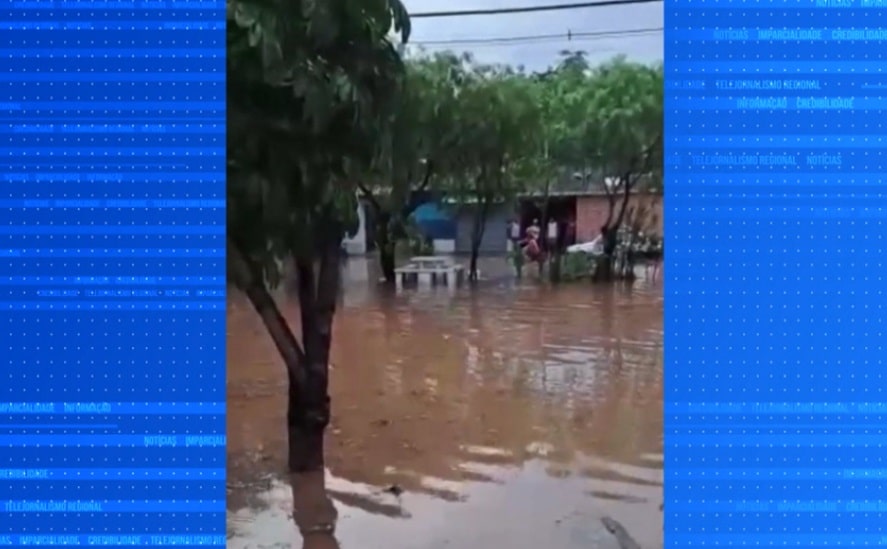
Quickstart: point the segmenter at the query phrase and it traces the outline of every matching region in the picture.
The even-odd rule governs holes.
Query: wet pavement
[[[491,547],[565,549],[618,547],[599,520],[606,515],[618,520],[644,549],[662,547],[662,285],[639,279],[632,287],[568,285],[556,288],[542,287],[530,278],[517,285],[507,277],[495,277],[474,291],[422,288],[381,296],[369,281],[376,279],[370,263],[352,259],[347,267],[348,286],[335,325],[331,387],[334,415],[327,438],[327,474],[293,478],[285,474],[285,375],[271,342],[244,299],[231,293],[228,318],[229,547],[258,549],[265,547],[425,549]],[[297,303],[280,296],[285,316],[297,323]],[[486,274],[498,272],[502,259],[480,266]],[[322,531],[324,525],[335,523],[335,539]]]

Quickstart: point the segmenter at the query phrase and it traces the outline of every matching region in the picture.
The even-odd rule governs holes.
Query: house
[[[489,206],[479,252],[484,255],[504,254],[507,249],[507,228],[511,219],[519,219],[524,229],[535,221],[542,225],[549,219],[557,220],[562,226],[573,226],[566,244],[591,241],[599,235],[600,229],[607,219],[610,206],[610,194],[615,195],[617,211],[621,203],[620,191],[611,179],[596,177],[597,183],[587,183],[592,177],[578,177],[573,174],[563,177],[549,189],[547,208],[544,203],[545,192],[540,191],[525,193],[517,197],[516,202],[500,202]],[[457,207],[453,201],[437,199],[432,193],[424,192],[411,197],[414,204],[413,219],[427,237],[432,240],[437,253],[470,254],[476,208],[475,204],[462,204]],[[638,184],[632,194],[628,207],[629,211],[644,211],[644,225],[647,231],[661,235],[663,227],[662,193],[651,191],[649,185]],[[345,248],[349,255],[363,254],[374,249],[374,229],[372,213],[362,199],[358,209],[360,223],[357,233],[345,239]]]
[[[517,197],[516,202],[499,202],[488,206],[485,225],[479,250],[482,255],[496,255],[506,253],[508,224],[513,219],[518,219],[524,229],[535,221],[542,226],[550,219],[558,221],[562,227],[573,226],[565,244],[590,241],[597,237],[603,224],[607,221],[610,205],[610,194],[615,195],[617,212],[621,204],[621,194],[613,180],[600,177],[595,179],[600,183],[586,183],[592,177],[578,178],[571,174],[549,188],[547,208],[544,203],[544,192],[525,193]],[[477,206],[473,204],[462,204],[457,207],[451,200],[438,201],[426,196],[427,203],[422,208],[433,206],[433,216],[439,225],[447,228],[444,236],[433,236],[436,250],[440,253],[468,254],[471,250],[472,234]],[[662,193],[650,191],[651,185],[639,182],[633,190],[628,204],[626,221],[630,221],[628,212],[639,212],[643,214],[640,220],[646,231],[662,235]]]
[[[502,201],[487,206],[486,221],[478,252],[482,255],[497,255],[506,253],[507,231],[509,222],[516,217],[516,209],[513,203]],[[472,235],[477,206],[473,204],[464,204],[454,214],[456,222],[456,236],[454,248],[455,252],[461,254],[467,254],[471,252],[472,242]]]
[[[572,223],[574,233],[568,243],[590,241],[597,237],[609,214],[611,193],[616,198],[616,214],[622,203],[621,188],[617,188],[617,182],[608,178],[596,178],[597,183],[587,183],[588,177],[583,178],[571,175],[554,184],[548,193],[547,216],[563,223]],[[662,235],[662,200],[661,193],[651,191],[649,185],[639,182],[633,190],[627,208],[627,217],[630,212],[638,212],[634,215],[643,214],[643,219],[639,219],[648,231]],[[525,193],[518,198],[522,226],[527,226],[537,219],[542,224],[545,192],[540,191]]]

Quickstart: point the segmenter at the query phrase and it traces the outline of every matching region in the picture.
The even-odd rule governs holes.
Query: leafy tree
[[[395,279],[395,260],[396,240],[405,237],[405,223],[418,205],[413,194],[432,189],[434,179],[446,175],[448,167],[447,147],[453,136],[455,96],[452,78],[457,61],[452,55],[442,54],[432,57],[420,57],[406,63],[406,76],[398,107],[391,117],[385,133],[379,143],[379,149],[372,173],[367,180],[360,183],[361,194],[372,209],[375,226],[374,234],[384,279],[391,284]]]
[[[409,19],[399,0],[369,0],[358,4],[344,0],[311,1],[253,0],[227,0],[228,187],[227,214],[229,272],[233,283],[244,291],[263,322],[285,364],[289,381],[288,425],[290,470],[297,471],[317,470],[323,467],[323,433],[329,421],[328,362],[339,281],[339,257],[342,237],[356,222],[356,188],[353,182],[367,171],[395,102],[403,70],[401,59],[387,36],[392,26],[407,39]],[[267,290],[280,282],[282,265],[291,260],[296,266],[301,320],[301,343],[295,336]]]
[[[576,74],[581,75],[586,73],[590,68],[586,52],[581,50],[563,50],[560,52],[561,58],[555,69],[559,74]]]
[[[529,174],[533,172],[533,163],[529,160],[542,151],[539,139],[542,119],[534,83],[524,75],[503,67],[479,66],[466,60],[461,68],[458,93],[458,105],[455,109],[458,139],[453,141],[449,149],[453,164],[458,167],[450,179],[449,192],[462,206],[469,205],[474,216],[472,227],[469,278],[477,278],[477,261],[488,215],[492,205],[512,200],[526,182]]]
[[[618,243],[618,233],[624,222],[631,196],[641,183],[660,179],[662,170],[663,106],[663,67],[628,62],[619,58],[587,71],[572,57],[572,61],[562,63],[560,69],[545,80],[555,106],[551,110],[553,120],[560,124],[554,149],[561,161],[586,175],[601,178],[609,201],[608,217],[601,228],[604,236],[604,259],[596,273],[597,278],[607,279],[612,277],[613,256]]]
[[[527,188],[540,197],[541,221],[544,227],[548,223],[552,187],[567,173],[572,172],[569,168],[579,154],[576,144],[575,130],[577,122],[569,108],[572,96],[581,92],[585,83],[585,77],[588,67],[584,52],[574,51],[561,51],[562,59],[552,70],[535,76],[537,101],[544,122],[539,127],[539,136],[543,144],[541,153],[532,164],[535,168],[535,174]],[[556,245],[549,253],[549,277],[554,282],[558,281],[560,277],[560,250]],[[543,267],[540,262],[540,277]]]
[[[601,165],[611,177],[615,178],[614,190],[622,192],[622,199],[617,212],[614,199],[611,195],[609,216],[606,224],[608,239],[604,250],[612,254],[615,235],[624,220],[631,193],[641,180],[661,177],[663,141],[663,87],[664,83],[662,67],[630,63],[618,59],[596,69],[592,75],[593,86],[589,89],[588,112],[598,113],[596,117],[586,121],[585,134],[588,145],[593,146],[602,160]]]

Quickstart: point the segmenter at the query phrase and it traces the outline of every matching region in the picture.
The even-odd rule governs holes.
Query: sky
[[[560,50],[586,50],[588,60],[594,65],[618,55],[625,55],[631,60],[642,62],[660,61],[663,57],[663,36],[661,31],[619,36],[567,39],[567,33],[594,33],[662,28],[663,24],[663,3],[647,3],[624,6],[613,6],[556,11],[443,18],[420,18],[412,20],[411,44],[447,40],[468,40],[560,34],[561,38],[502,44],[477,44],[423,45],[423,49],[430,51],[448,49],[459,52],[468,50],[481,62],[522,66],[531,71],[543,70],[558,62]],[[403,0],[409,12],[455,11],[469,9],[491,9],[568,3],[568,0]]]

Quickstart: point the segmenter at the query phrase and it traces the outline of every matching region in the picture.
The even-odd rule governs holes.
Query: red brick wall
[[[607,218],[609,208],[607,196],[579,196],[576,200],[576,224],[577,242],[584,242],[592,240],[598,236],[601,227]],[[629,207],[644,203],[651,204],[657,219],[653,228],[657,233],[662,234],[662,217],[663,211],[661,197],[640,196],[642,197],[632,197]]]
[[[586,242],[595,239],[600,232],[600,228],[606,220],[608,211],[608,205],[606,197],[588,196],[579,196],[576,201],[576,242]]]

